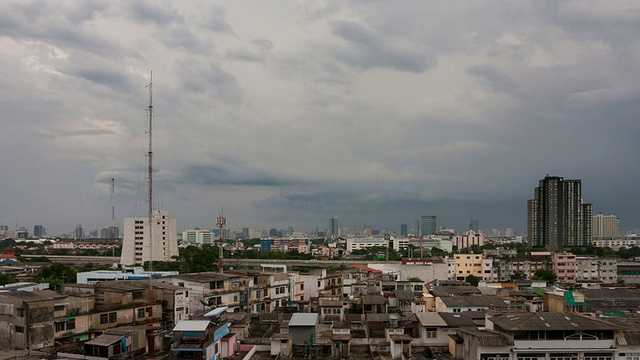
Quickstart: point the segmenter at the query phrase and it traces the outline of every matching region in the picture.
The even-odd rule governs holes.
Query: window
[[[15,332],[18,333],[24,333],[24,327],[20,326],[16,326],[15,328]]]
[[[100,314],[100,324],[107,324],[109,322],[108,319],[108,314]]]
[[[24,317],[25,315],[25,310],[23,309],[17,309],[16,312],[16,316],[19,317]]]
[[[65,331],[65,324],[64,322],[60,322],[56,321],[55,324],[55,332],[58,332]]]
[[[426,329],[425,327],[425,332],[426,338],[432,339],[437,337],[437,328],[435,327],[427,327]]]
[[[144,309],[145,308],[139,308],[137,311],[137,317],[139,318],[143,318],[145,314]]]
[[[113,312],[108,314],[109,319],[109,323],[113,323],[117,322],[117,313],[115,312]]]
[[[304,283],[303,283],[301,284],[300,285],[300,290],[304,290]]]

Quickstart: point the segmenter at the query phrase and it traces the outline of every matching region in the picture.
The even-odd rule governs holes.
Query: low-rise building
[[[22,291],[10,292],[0,293],[0,338],[0,349],[14,349],[33,350],[53,346],[54,344],[54,298],[50,296],[40,294],[36,292]]]

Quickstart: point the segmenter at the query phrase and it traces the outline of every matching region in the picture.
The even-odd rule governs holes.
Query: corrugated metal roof
[[[318,318],[319,314],[315,313],[294,313],[291,318],[289,322],[289,327],[296,326],[315,326],[318,322]]]
[[[516,331],[563,330],[585,331],[590,330],[620,330],[620,327],[608,322],[602,320],[580,315],[569,313],[520,313],[516,314],[499,314],[488,319],[498,326],[506,330]]]
[[[99,336],[92,340],[86,342],[85,345],[104,346],[108,346],[120,341],[123,337],[124,336],[116,335],[110,335],[104,334]]]
[[[466,312],[459,313],[438,313],[447,326],[452,327],[475,326],[477,325],[470,313]]]
[[[407,290],[396,290],[394,294],[395,294],[396,298],[401,301],[410,301],[415,300],[415,297],[413,291]]]
[[[466,334],[475,338],[476,338],[477,344],[481,346],[495,347],[502,346],[509,346],[513,345],[513,339],[507,335],[492,331],[488,330],[458,330],[456,334]]]
[[[205,314],[204,317],[207,318],[217,316],[225,312],[229,308],[226,306],[222,307],[220,307],[212,310]]]
[[[448,307],[485,307],[487,308],[492,307],[496,308],[505,307],[505,308],[509,306],[500,298],[496,296],[486,295],[465,295],[467,296],[462,296],[440,297],[441,301]]]
[[[416,315],[422,326],[438,326],[442,327],[447,326],[447,324],[442,318],[439,313],[429,312],[422,312],[420,313],[416,313]]]
[[[363,296],[362,297],[362,301],[363,305],[379,305],[386,304],[387,300],[384,296],[380,295],[365,295]]]
[[[634,332],[619,332],[615,334],[615,339],[617,344],[620,345],[625,346],[640,345],[640,333]]]
[[[480,294],[480,290],[476,287],[472,286],[436,286],[430,292],[435,296],[443,297],[446,296],[459,295],[476,294]]]
[[[365,314],[367,323],[368,322],[384,322],[389,321],[389,314],[385,313],[367,313],[369,314]]]
[[[210,324],[210,320],[182,320],[174,327],[173,331],[205,331]]]

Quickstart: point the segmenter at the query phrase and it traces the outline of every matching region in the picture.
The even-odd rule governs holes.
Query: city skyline
[[[145,139],[148,73],[154,71],[154,178],[156,209],[169,211],[177,220],[177,228],[212,227],[222,205],[231,229],[325,228],[330,217],[339,218],[340,226],[358,229],[364,225],[399,230],[400,224],[414,224],[423,214],[437,215],[438,225],[463,230],[476,218],[481,229],[512,227],[524,232],[527,225],[527,202],[538,179],[547,173],[583,181],[583,196],[594,204],[593,213],[616,214],[623,230],[640,227],[640,211],[635,204],[640,192],[633,182],[640,172],[638,134],[640,51],[640,3],[455,2],[343,3],[252,2],[211,4],[176,2],[97,2],[39,3],[26,1],[0,3],[1,75],[0,119],[3,186],[0,196],[0,225],[44,226],[48,234],[71,232],[77,223],[90,230],[123,225],[122,218],[145,216]],[[111,220],[110,179],[115,179],[115,222]]]

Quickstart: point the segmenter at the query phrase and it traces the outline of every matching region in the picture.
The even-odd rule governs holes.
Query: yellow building
[[[481,280],[483,279],[483,271],[482,262],[483,258],[482,254],[455,254],[454,257],[455,281],[464,281],[470,275],[477,277]]]

